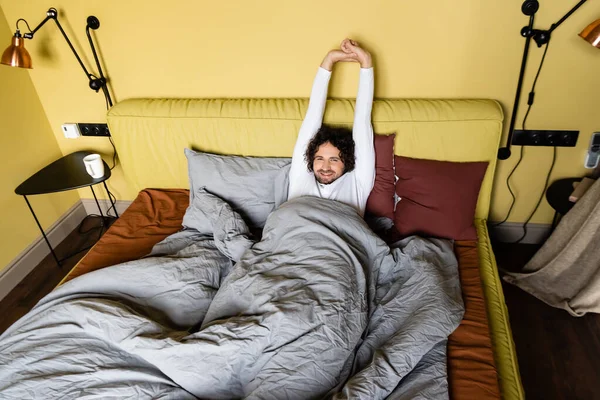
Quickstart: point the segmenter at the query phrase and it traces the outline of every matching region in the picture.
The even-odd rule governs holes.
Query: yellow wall
[[[14,193],[15,188],[31,175],[46,165],[62,156],[61,152],[31,80],[28,74],[13,68],[0,66],[0,119],[2,128],[0,130],[0,159],[2,160],[0,178],[0,271],[41,234],[23,198]],[[79,199],[77,192],[28,197],[43,227],[47,228],[53,223]],[[0,34],[2,38],[9,38],[12,34],[1,10],[0,11]]]
[[[519,31],[528,20],[520,11],[522,1],[440,0],[435,2],[365,0],[253,0],[207,1],[87,0],[26,1],[0,0],[10,24],[21,16],[34,25],[42,20],[48,5],[57,7],[64,27],[87,62],[93,61],[85,35],[85,19],[92,14],[100,18],[101,26],[96,35],[111,82],[116,100],[135,97],[308,97],[315,70],[325,52],[347,36],[357,39],[373,52],[377,71],[375,96],[391,98],[493,98],[503,103],[506,116],[510,115],[523,47]],[[536,102],[528,121],[528,128],[547,129],[576,129],[582,131],[577,148],[560,150],[553,178],[582,175],[585,149],[592,132],[600,130],[600,122],[594,113],[598,103],[600,52],[575,35],[591,21],[600,17],[600,4],[588,2],[555,31],[544,69],[538,83]],[[86,87],[86,79],[57,29],[48,23],[28,45],[35,62],[31,77],[63,153],[92,147],[105,154],[107,162],[112,151],[108,141],[102,138],[67,140],[61,136],[60,125],[65,122],[104,121],[104,99]],[[510,221],[523,221],[537,201],[551,158],[551,148],[527,148],[525,159],[513,180],[519,200]],[[504,183],[508,172],[518,157],[499,163],[491,220],[503,219],[510,199]],[[576,1],[542,2],[535,27],[547,28],[564,14]],[[334,76],[330,96],[354,97],[357,76],[348,68],[342,68]],[[109,183],[121,200],[134,198],[117,167]],[[540,49],[533,47],[523,93],[525,98],[541,55]],[[545,202],[531,222],[549,222],[553,213]]]

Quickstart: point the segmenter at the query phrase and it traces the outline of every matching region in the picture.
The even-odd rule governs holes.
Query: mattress
[[[474,241],[455,242],[455,253],[459,262],[459,270],[465,305],[465,315],[458,329],[450,336],[448,344],[448,369],[450,393],[452,399],[501,399],[499,384],[491,338],[480,272],[480,257],[478,243]],[[149,253],[153,245],[168,236],[180,230],[182,219],[189,202],[189,191],[182,189],[147,189],[141,191],[129,207],[102,237],[90,251],[70,272],[63,281],[64,282],[91,271],[115,264],[140,258]]]

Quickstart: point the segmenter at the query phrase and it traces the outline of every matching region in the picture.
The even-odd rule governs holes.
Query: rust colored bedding
[[[69,273],[63,282],[97,269],[140,258],[148,254],[154,245],[168,236],[180,230],[184,213],[189,203],[189,191],[184,189],[147,189],[140,192],[137,197],[122,215],[113,224],[88,253]]]
[[[451,399],[499,399],[500,395],[497,375],[491,343],[485,303],[479,269],[477,242],[473,241],[455,242],[455,253],[459,262],[459,269],[465,305],[465,313],[464,318],[457,330],[450,336],[448,344],[448,367],[450,394]],[[111,265],[140,258],[149,253],[153,245],[181,229],[181,222],[189,201],[189,191],[182,189],[147,189],[140,192],[135,200],[89,252],[70,272],[63,281],[67,281],[85,273]]]
[[[497,373],[492,348],[485,302],[479,268],[477,241],[456,241],[454,251],[459,263],[459,271],[465,309],[465,313],[462,321],[458,328],[450,335],[448,343],[448,367],[450,398],[455,399],[501,399]]]

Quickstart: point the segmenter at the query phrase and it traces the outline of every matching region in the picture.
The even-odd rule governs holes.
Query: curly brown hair
[[[339,150],[341,160],[344,164],[344,173],[352,171],[355,166],[355,144],[352,135],[352,130],[345,127],[336,127],[323,124],[309,143],[305,155],[305,159],[309,171],[313,173],[313,166],[315,155],[321,145],[329,142]]]

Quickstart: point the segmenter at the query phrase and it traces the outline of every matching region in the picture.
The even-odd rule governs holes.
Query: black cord
[[[117,218],[116,206],[116,197],[112,194],[108,188],[109,187],[106,187],[107,193],[109,197],[109,200],[111,200],[111,205],[107,210],[106,212],[108,216],[109,216],[112,218]],[[114,217],[109,215],[111,209],[112,209],[115,215]]]
[[[109,100],[107,95],[105,91],[106,90],[103,90],[104,97],[105,97],[107,111],[108,110],[110,109]]]
[[[535,90],[536,84],[543,66],[548,49],[550,41],[548,41],[545,46],[545,48],[536,74],[532,86],[531,90],[528,96],[528,107],[524,116],[522,124],[522,130],[526,130],[526,122],[534,102]],[[507,213],[506,217],[500,222],[491,226],[496,227],[503,224],[507,221],[510,216],[514,206],[516,202],[516,197],[513,192],[509,181],[511,177],[514,173],[520,164],[522,160],[523,156],[523,146],[521,146],[520,156],[518,161],[513,168],[507,178],[506,183],[507,187],[512,198],[511,204]],[[524,230],[526,231],[526,225],[527,221],[524,226]],[[552,168],[553,167],[554,163],[553,161]],[[554,149],[556,150],[556,146]],[[521,238],[519,241],[523,239]]]
[[[112,137],[108,136],[109,140],[113,148],[112,167],[111,165],[110,170],[113,170],[116,166],[116,162],[117,154],[116,147],[113,142]],[[109,100],[108,96],[106,92],[107,88],[106,87],[104,91],[103,89],[104,98],[105,97],[107,111],[108,110],[110,109]]]
[[[494,227],[500,226],[506,222],[511,214],[513,208],[516,202],[516,197],[510,185],[510,179],[520,164],[523,158],[524,150],[524,146],[521,146],[520,153],[518,161],[513,168],[509,174],[506,180],[506,184],[510,194],[512,198],[510,207],[505,218],[501,222],[491,225]]]
[[[109,135],[109,140],[113,148],[112,166],[111,168],[110,166],[110,170],[113,170],[116,166],[116,161],[117,153],[116,148],[113,141],[111,137]]]
[[[538,209],[544,197],[548,183],[554,167],[557,156],[557,149],[555,145],[553,148],[553,156],[551,165],[544,184],[543,190],[533,211],[532,211],[523,225],[523,235],[516,241],[513,243],[519,243],[526,237],[527,233],[527,225],[531,219]]]
[[[29,31],[29,33],[32,33],[32,31],[28,23],[25,19],[21,18],[19,18],[16,23],[16,28],[18,32],[19,28],[18,26],[20,21],[23,21],[26,25]]]
[[[115,215],[114,217],[115,219],[117,214],[115,206],[116,202],[116,198],[110,191],[106,185],[107,193],[111,202],[111,207],[108,208],[106,212],[108,216],[112,208]],[[117,163],[116,162],[117,154],[116,147],[113,142],[112,137],[108,136],[109,140],[113,148],[112,167],[111,165],[110,170],[112,170],[116,167]],[[109,99],[107,92],[108,89],[106,87],[102,90],[105,98],[107,110],[111,109],[110,108]]]
[[[79,225],[78,228],[78,233],[81,234],[86,234],[96,229],[104,227],[104,223],[103,216],[96,214],[88,214],[90,215],[86,215]],[[102,218],[101,222],[99,226],[94,226],[86,230],[82,230],[83,224],[87,219],[92,218],[97,218],[95,217],[100,217]]]
[[[532,88],[528,96],[528,107],[522,123],[523,130],[525,130],[525,124],[532,106],[534,102],[535,90],[536,84],[543,66],[549,46],[550,41],[548,41],[545,46],[545,48],[533,83]]]
[[[99,229],[98,233],[98,237],[95,241],[99,241],[105,231],[105,227],[107,231],[109,226],[106,222],[107,219],[113,217],[108,217],[96,214],[90,214],[85,217],[80,223],[78,227],[78,232],[80,235],[84,235],[97,229]],[[82,227],[86,220],[92,218],[99,217],[101,222],[99,226],[94,226],[84,231],[83,232]],[[79,252],[89,249],[91,246],[80,250]],[[72,255],[77,254],[76,252]]]

